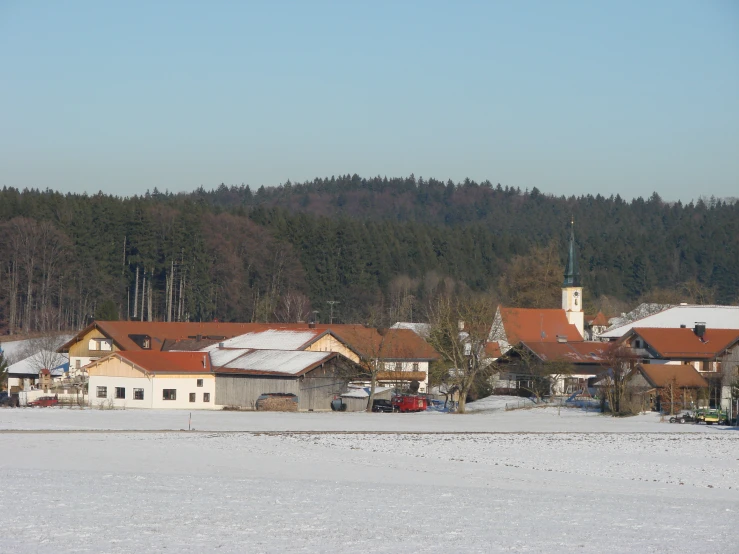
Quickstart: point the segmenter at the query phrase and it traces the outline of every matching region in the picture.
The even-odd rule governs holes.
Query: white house
[[[215,376],[212,372],[208,354],[200,352],[168,352],[146,351],[127,352],[119,351],[91,363],[85,368],[89,375],[88,392],[90,406],[102,405],[118,408],[189,409],[204,410],[221,408],[215,405]]]

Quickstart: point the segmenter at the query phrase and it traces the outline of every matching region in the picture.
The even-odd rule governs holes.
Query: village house
[[[675,414],[682,410],[696,407],[701,395],[708,387],[708,383],[692,365],[682,364],[638,364],[626,379],[627,389],[641,404],[641,410],[665,411],[670,414]]]
[[[196,352],[118,351],[85,366],[89,376],[88,388],[90,405],[95,407],[126,408],[184,409],[194,410],[216,409],[215,390],[215,378],[208,353]]]
[[[531,395],[537,387],[541,387],[534,380],[547,378],[549,390],[544,393],[555,396],[570,395],[591,396],[593,391],[593,382],[606,370],[607,352],[611,345],[598,342],[521,342],[518,348],[510,350],[500,361],[502,368],[495,390],[499,394]]]
[[[600,311],[595,315],[585,315],[585,326],[584,339],[590,341],[596,341],[601,340],[600,336],[605,332],[608,327],[608,320],[604,314]]]
[[[668,306],[656,304],[644,304],[635,310],[636,314],[648,314],[633,320],[631,315],[616,319],[615,323],[599,336],[602,340],[617,341],[634,328],[660,328],[667,329],[692,328],[697,324],[703,324],[708,329],[739,329],[739,306],[701,305],[691,305],[685,304],[673,306]]]
[[[675,364],[691,365],[707,382],[706,396],[709,406],[729,408],[731,401],[730,385],[739,375],[739,329],[714,329],[700,323],[690,328],[685,327],[671,328],[648,328],[634,327],[623,337],[616,344],[627,349],[633,359],[646,364]]]

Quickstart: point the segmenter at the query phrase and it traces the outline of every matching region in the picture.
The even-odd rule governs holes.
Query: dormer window
[[[151,350],[151,337],[148,335],[130,334],[129,337],[138,347],[144,350]]]

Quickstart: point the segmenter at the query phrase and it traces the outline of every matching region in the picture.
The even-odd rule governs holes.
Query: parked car
[[[687,422],[695,422],[696,420],[695,415],[691,412],[686,410],[675,415],[670,417],[669,422],[672,423],[678,423],[683,424]]]
[[[372,411],[376,412],[389,413],[396,412],[399,410],[393,405],[392,401],[384,399],[375,399],[373,402]]]
[[[58,405],[58,399],[54,397],[49,396],[41,397],[26,404],[30,407],[49,407]]]

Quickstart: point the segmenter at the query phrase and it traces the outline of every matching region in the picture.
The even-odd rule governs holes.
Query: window
[[[115,398],[118,399],[124,399],[126,398],[125,389],[124,387],[116,387],[115,390]]]
[[[105,386],[98,386],[97,388],[97,392],[96,394],[97,398],[107,398],[107,387]]]
[[[210,393],[203,393],[203,402],[210,402]]]
[[[203,379],[197,379],[197,387],[203,387]]]
[[[75,361],[75,369],[80,369],[81,367],[81,360],[77,359]]]
[[[91,339],[88,344],[88,348],[90,351],[94,351],[99,350],[99,343],[96,339]]]
[[[107,351],[111,351],[112,349],[112,345],[111,341],[107,340],[101,340],[99,343],[99,349],[102,350]]]
[[[144,400],[144,389],[140,388],[134,388],[133,390],[134,400]]]
[[[402,363],[400,362],[396,362],[395,365],[395,371],[402,371]]]
[[[189,402],[195,402],[196,400],[196,393],[190,393],[189,396]]]
[[[419,371],[419,364],[418,362],[414,362],[412,366],[413,367],[413,371]]]
[[[176,400],[176,389],[163,389],[163,400]]]

